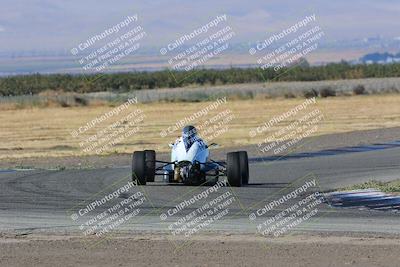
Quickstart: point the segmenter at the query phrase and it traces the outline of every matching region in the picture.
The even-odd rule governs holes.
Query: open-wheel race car
[[[196,130],[193,126],[187,126],[183,128],[182,137],[178,138],[174,144],[170,144],[171,149],[171,162],[156,160],[156,152],[153,150],[135,151],[133,154],[132,165],[132,179],[139,185],[146,185],[147,182],[155,182],[155,176],[162,176],[162,180],[167,183],[182,183],[186,185],[199,185],[211,183],[216,183],[220,177],[226,176],[229,186],[239,187],[248,184],[249,180],[249,171],[248,156],[246,151],[229,152],[225,161],[216,161],[209,159],[209,148],[216,146],[214,143],[207,145],[203,140],[198,137]]]

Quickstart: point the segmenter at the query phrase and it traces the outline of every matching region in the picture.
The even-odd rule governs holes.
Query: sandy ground
[[[197,236],[190,244],[185,243],[184,247],[177,247],[164,235],[146,234],[134,235],[130,234],[117,236],[93,246],[86,241],[97,241],[93,238],[85,239],[81,237],[63,236],[3,236],[0,240],[0,266],[7,266],[292,266],[395,266],[398,262],[398,257],[400,250],[400,237],[364,236],[354,236],[348,237],[340,236],[304,235],[289,236],[275,239],[249,235],[213,234]]]

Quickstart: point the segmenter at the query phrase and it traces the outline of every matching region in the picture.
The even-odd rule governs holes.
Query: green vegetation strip
[[[219,85],[264,82],[275,81],[314,81],[371,78],[400,77],[400,63],[384,65],[373,64],[369,65],[351,65],[345,62],[312,67],[305,64],[294,67],[280,69],[279,71],[275,71],[271,68],[263,70],[259,68],[233,68],[221,70],[207,69],[202,69],[185,72],[181,71],[172,71],[168,70],[152,72],[143,72],[121,73],[94,75],[76,75],[64,74],[42,75],[38,74],[30,75],[13,76],[0,78],[0,96],[8,96],[37,94],[44,91],[50,90],[80,93],[100,92],[104,91],[117,92],[129,92],[135,90],[161,88],[172,88],[189,86],[194,85]]]

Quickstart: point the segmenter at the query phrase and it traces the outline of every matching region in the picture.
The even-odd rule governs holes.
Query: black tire
[[[227,153],[227,179],[230,186],[235,187],[241,187],[242,185],[242,176],[240,166],[240,156],[239,152],[229,152],[231,153]]]
[[[242,178],[242,184],[244,185],[248,185],[249,179],[249,170],[248,155],[246,151],[239,151],[240,163],[240,167]]]
[[[132,164],[132,180],[138,184],[139,185],[146,185],[146,169],[145,152],[143,151],[136,151],[133,153]]]
[[[156,154],[154,150],[145,150],[145,156],[146,168],[145,172],[146,176],[146,181],[149,182],[154,182],[155,178],[156,157]]]

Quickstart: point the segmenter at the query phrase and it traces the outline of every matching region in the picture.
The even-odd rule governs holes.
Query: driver
[[[207,147],[203,140],[200,138],[195,127],[191,125],[187,125],[189,126],[185,126],[182,130],[182,136],[178,138],[175,142],[174,146],[176,147],[179,143],[183,142],[184,147],[186,152],[188,152],[194,143],[198,142],[198,144],[201,149],[201,150]],[[174,171],[174,180],[176,181],[181,181],[180,168],[176,167]],[[172,161],[176,160],[175,159],[175,155],[173,150]]]
[[[182,140],[184,143],[184,145],[187,152],[193,144],[194,143],[197,141],[202,142],[202,141],[197,134],[197,131],[195,127],[190,125],[189,126],[185,126],[182,131]]]
[[[182,136],[177,138],[174,145],[176,145],[181,142],[183,142],[185,147],[186,152],[188,152],[191,147],[196,141],[199,142],[202,147],[206,147],[206,145],[204,141],[200,138],[195,127],[191,125],[187,125],[189,126],[185,126],[182,130]]]

